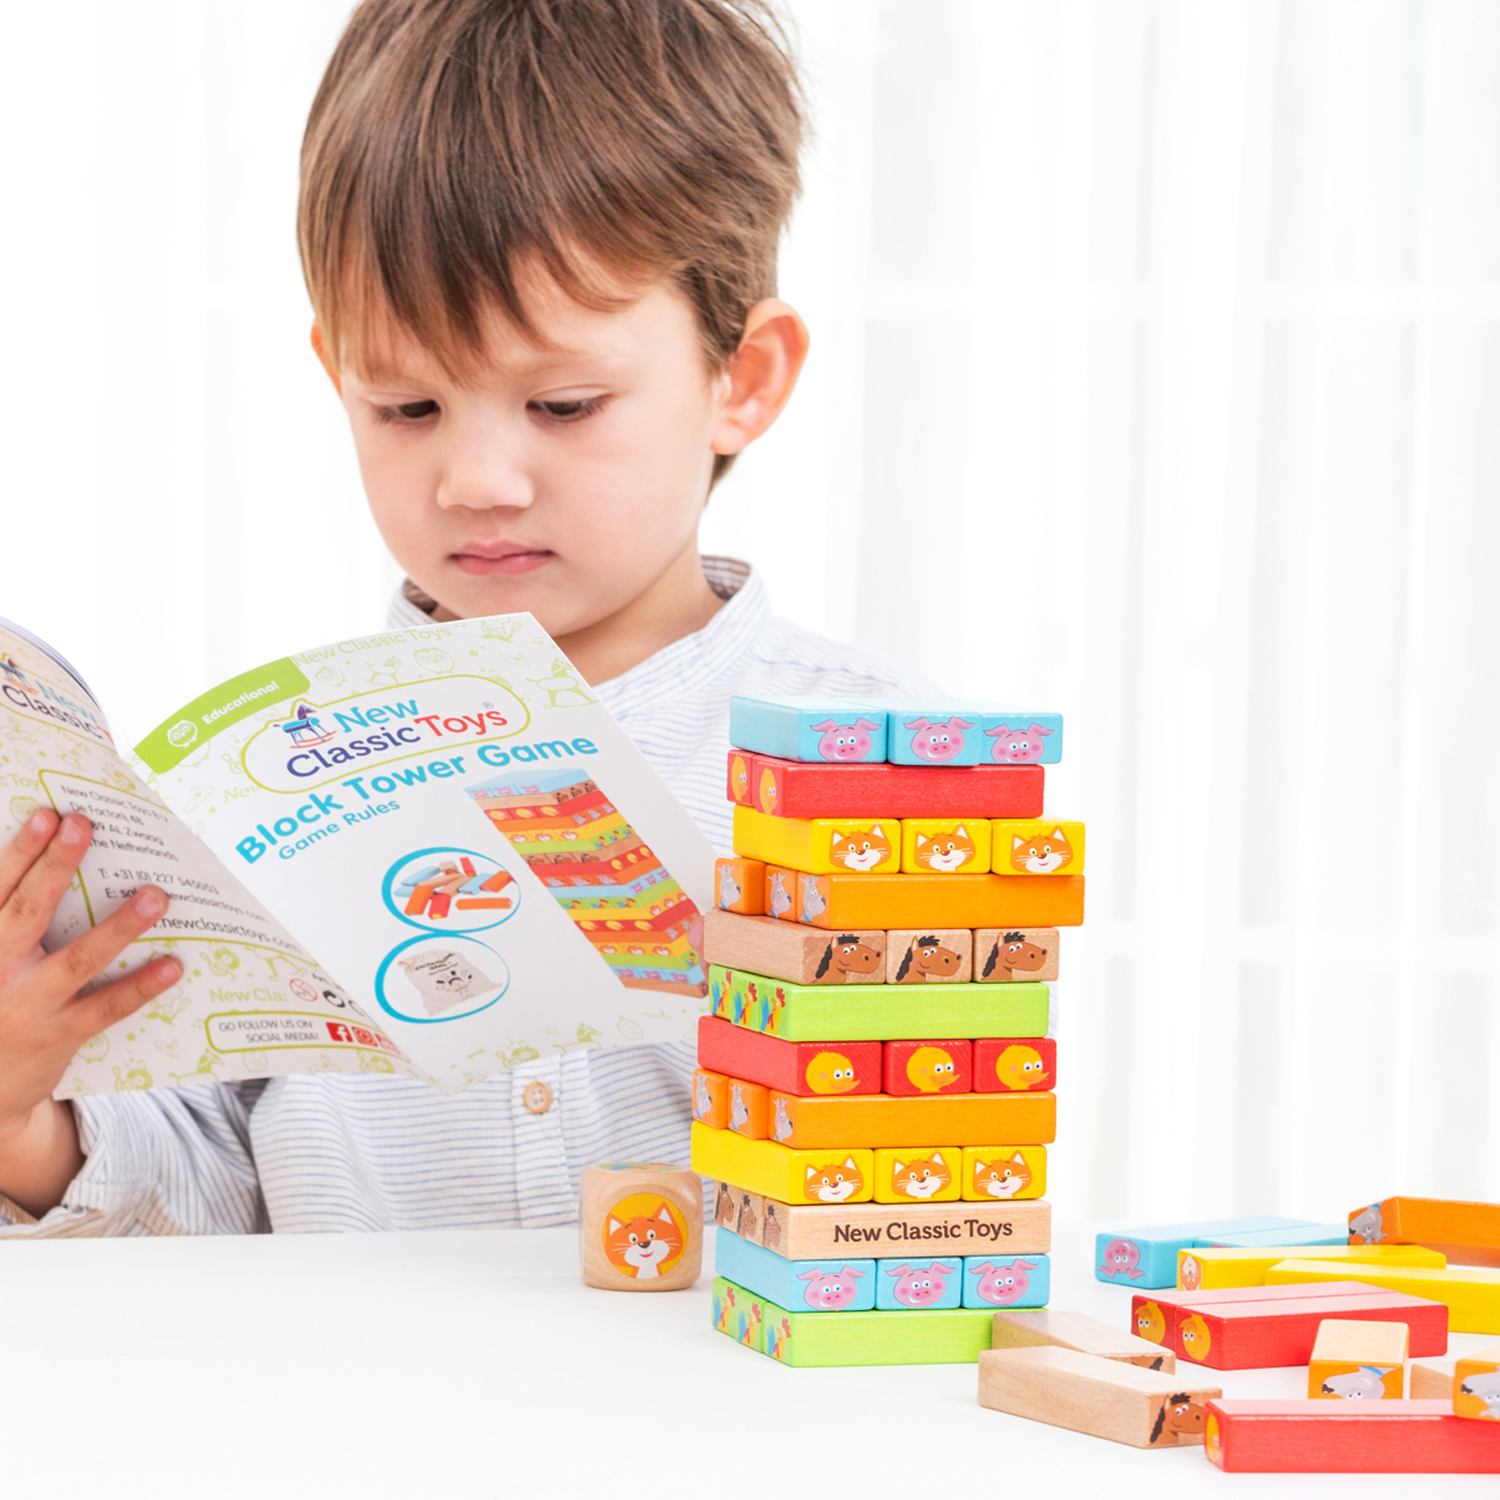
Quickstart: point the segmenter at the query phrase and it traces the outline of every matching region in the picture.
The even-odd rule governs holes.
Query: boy
[[[808,347],[801,319],[774,295],[776,243],[796,192],[801,127],[794,71],[759,0],[370,0],[354,13],[313,104],[303,151],[299,241],[316,319],[312,340],[347,412],[375,521],[407,576],[391,625],[529,609],[557,640],[718,846],[728,846],[729,808],[722,794],[728,699],[736,692],[901,693],[925,687],[916,675],[773,618],[760,581],[743,563],[698,557],[696,527],[712,484],[782,410]],[[159,1233],[547,1225],[573,1220],[581,1169],[600,1158],[685,1158],[692,1045],[567,1053],[522,1065],[451,1100],[409,1080],[296,1077],[56,1103],[50,1095],[80,1043],[176,982],[176,960],[160,959],[111,987],[80,998],[78,987],[161,915],[165,897],[149,889],[68,949],[39,960],[35,945],[89,838],[85,820],[40,812],[0,855],[0,1233]]]

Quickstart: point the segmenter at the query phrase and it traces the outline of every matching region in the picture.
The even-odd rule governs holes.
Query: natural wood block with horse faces
[[[1059,959],[1059,934],[1057,928],[980,928],[973,932],[973,980],[983,983],[1000,983],[1022,981],[1048,982],[1058,979]]]
[[[703,913],[703,953],[709,962],[747,970],[800,985],[868,984],[882,982],[886,967],[887,934],[878,928],[837,934],[764,916],[743,916],[715,909]]]
[[[972,980],[973,933],[967,928],[890,930],[886,935],[885,979],[894,984],[963,983]]]
[[[586,1169],[581,1182],[579,1211],[583,1279],[588,1286],[620,1291],[667,1291],[691,1287],[700,1276],[703,1244],[703,1187],[695,1172],[670,1164],[628,1162],[603,1164]]]

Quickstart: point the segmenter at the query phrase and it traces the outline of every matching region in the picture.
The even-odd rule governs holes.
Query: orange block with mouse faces
[[[938,1094],[964,1094],[972,1091],[972,1044],[966,1040],[920,1041],[907,1040],[884,1043],[883,1076],[883,1092],[890,1095],[916,1096]]]
[[[981,1039],[973,1043],[973,1088],[975,1092],[1033,1092],[1054,1089],[1056,1080],[1056,1041],[1051,1038]]]

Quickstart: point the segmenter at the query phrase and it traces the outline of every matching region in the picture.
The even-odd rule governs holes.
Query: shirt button
[[[552,1091],[546,1083],[540,1080],[534,1080],[525,1087],[522,1101],[527,1111],[535,1115],[540,1115],[549,1111],[552,1101]]]

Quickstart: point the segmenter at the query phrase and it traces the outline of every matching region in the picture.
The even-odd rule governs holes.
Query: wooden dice
[[[666,1291],[693,1287],[701,1272],[703,1228],[703,1190],[700,1178],[693,1172],[672,1164],[624,1162],[595,1165],[585,1171],[581,1186],[579,1215],[583,1280],[588,1286],[621,1291]]]

